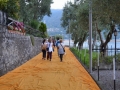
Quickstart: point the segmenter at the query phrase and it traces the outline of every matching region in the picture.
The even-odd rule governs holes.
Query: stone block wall
[[[27,61],[41,52],[41,47],[40,47],[42,42],[42,38],[34,37],[33,37],[31,41],[31,36],[26,36],[14,33],[10,33],[6,28],[5,23],[6,25],[6,17],[5,13],[4,13],[0,11],[0,76],[5,74],[10,71],[21,65]],[[32,41],[33,40],[34,44],[33,46]]]
[[[40,48],[42,41],[43,40],[37,37],[33,37],[34,44],[33,46],[31,40],[30,36],[26,36],[12,33],[10,33],[6,30],[5,32],[0,32],[0,75],[2,75],[8,72],[21,65],[33,57],[41,52],[41,46]]]

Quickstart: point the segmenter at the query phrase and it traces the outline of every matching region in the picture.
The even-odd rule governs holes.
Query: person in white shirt
[[[52,39],[49,39],[48,42],[49,42],[48,45],[48,49],[47,60],[49,59],[51,61],[52,58],[53,46],[54,48],[53,44]]]

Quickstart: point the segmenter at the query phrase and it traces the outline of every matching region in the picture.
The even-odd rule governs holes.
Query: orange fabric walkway
[[[0,78],[0,90],[100,90],[100,89],[95,82],[88,73],[79,62],[69,49],[70,48],[66,48],[66,55],[64,55],[64,59],[63,62],[60,62],[60,58],[59,60],[57,53],[57,52],[56,48],[54,53],[53,51],[53,57],[52,61],[46,60],[42,60],[42,53],[41,53],[30,60],[24,64],[10,72],[5,75],[1,77]]]

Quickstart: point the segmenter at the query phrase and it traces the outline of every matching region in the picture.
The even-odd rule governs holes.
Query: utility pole
[[[89,56],[90,54],[89,61],[89,68],[91,74],[92,72],[92,0],[89,0]]]

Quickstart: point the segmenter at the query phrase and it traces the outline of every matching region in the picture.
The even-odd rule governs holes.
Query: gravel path
[[[113,70],[100,70],[99,73],[99,82],[98,79],[98,71],[96,70],[92,72],[91,75],[98,84],[102,90],[114,90],[114,85],[113,74]],[[116,70],[116,90],[120,90],[120,70]]]

